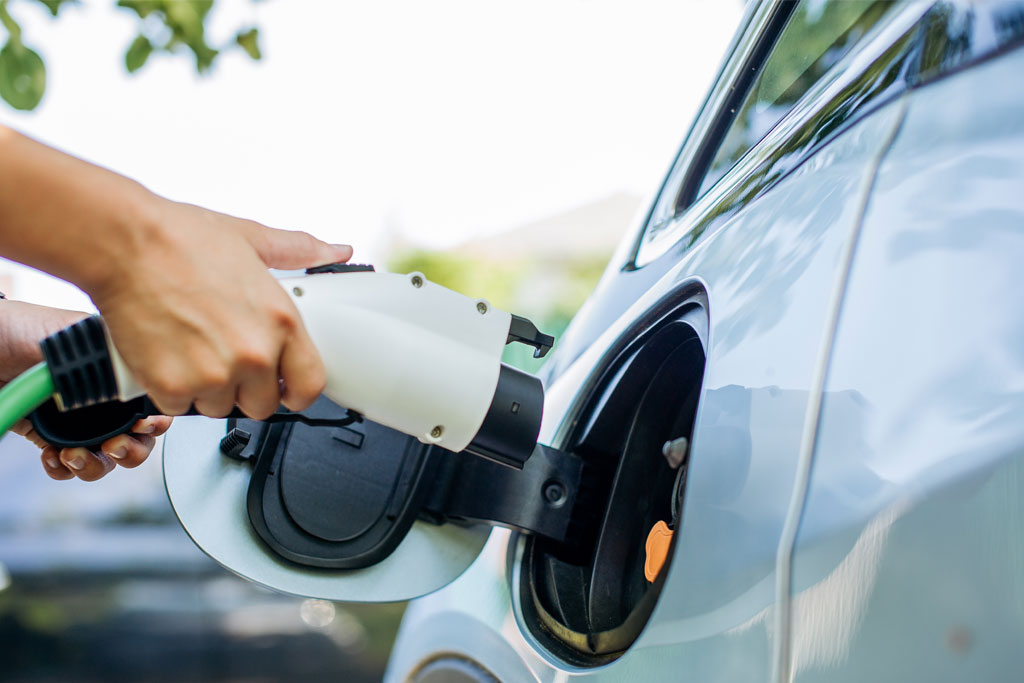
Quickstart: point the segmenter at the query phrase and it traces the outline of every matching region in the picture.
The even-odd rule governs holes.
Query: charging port
[[[651,582],[646,575],[648,537],[658,521],[673,529],[678,524],[685,487],[687,460],[684,449],[691,439],[704,372],[707,331],[706,304],[699,298],[690,300],[643,331],[605,368],[570,440],[572,452],[585,462],[578,506],[590,505],[590,518],[583,517],[570,545],[540,538],[527,539],[520,575],[520,591],[523,617],[534,635],[557,656],[582,666],[602,664],[617,658],[634,642],[653,610],[671,564],[671,543],[663,567],[660,562]]]

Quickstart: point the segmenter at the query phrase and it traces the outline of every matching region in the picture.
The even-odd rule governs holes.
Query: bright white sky
[[[0,103],[0,120],[55,146],[131,176],[160,194],[283,227],[307,230],[328,241],[352,243],[359,261],[381,260],[394,235],[437,248],[502,230],[620,192],[649,195],[656,187],[707,90],[742,12],[741,0],[521,0],[513,3],[466,0],[344,2],[323,0],[219,0],[211,23],[212,44],[227,42],[243,23],[260,26],[264,60],[255,64],[237,50],[222,56],[211,75],[198,77],[189,59],[157,56],[135,77],[124,72],[123,51],[136,33],[136,16],[104,0],[66,8],[55,22],[36,3],[14,0],[9,9],[23,24],[25,40],[44,54],[49,71],[48,94],[36,112],[21,115]],[[14,266],[15,296],[40,303],[85,308],[89,300],[66,284]]]

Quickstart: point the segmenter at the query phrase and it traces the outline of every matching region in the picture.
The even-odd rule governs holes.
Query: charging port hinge
[[[446,482],[437,487],[423,506],[424,516],[433,521],[477,521],[500,525],[547,537],[560,542],[568,540],[577,506],[583,463],[577,455],[538,444],[520,471],[479,457],[447,453],[441,480]]]

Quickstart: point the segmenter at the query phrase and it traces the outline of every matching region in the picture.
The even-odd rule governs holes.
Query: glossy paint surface
[[[557,445],[574,413],[580,388],[601,366],[605,352],[635,319],[687,282],[702,281],[709,295],[711,328],[705,384],[693,444],[688,494],[668,580],[648,627],[630,651],[611,665],[584,673],[601,680],[664,675],[667,670],[681,671],[700,680],[769,680],[771,667],[770,608],[774,601],[775,557],[792,490],[804,417],[821,335],[832,299],[831,287],[839,258],[859,216],[871,162],[899,119],[895,109],[878,112],[825,149],[766,196],[684,257],[572,365],[549,391],[542,439]],[[495,533],[480,559],[455,584],[412,605],[392,659],[392,675],[400,678],[430,651],[447,650],[474,656],[487,653],[485,664],[502,680],[556,680],[565,667],[544,652],[517,621],[514,610],[517,563],[507,557],[516,550]]]
[[[1020,681],[1024,665],[1024,409],[1024,193],[1024,53],[1016,51],[913,93],[904,126],[881,167],[845,294],[826,387],[811,482],[795,553],[791,664],[797,681],[929,680]]]

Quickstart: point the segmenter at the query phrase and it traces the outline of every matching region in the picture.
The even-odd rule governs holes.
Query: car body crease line
[[[824,389],[843,300],[862,228],[881,166],[896,140],[906,118],[910,97],[904,94],[894,105],[899,108],[887,136],[871,159],[859,189],[857,211],[842,249],[811,381],[792,492],[777,550],[772,678],[774,683],[790,683],[792,676],[790,663],[792,567],[796,538],[804,511],[817,439]]]

